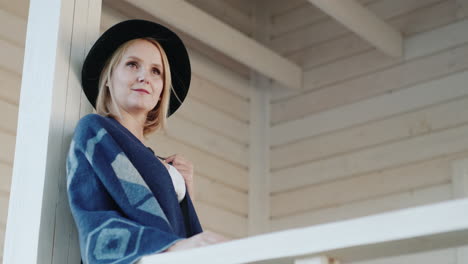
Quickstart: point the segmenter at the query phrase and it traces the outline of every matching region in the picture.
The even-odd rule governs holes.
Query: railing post
[[[464,198],[468,197],[468,158],[457,160],[452,163],[452,186],[453,198],[457,199]],[[457,264],[463,264],[468,263],[468,247],[461,247],[456,250],[456,254]]]
[[[3,263],[53,264],[57,263],[80,264],[80,256],[76,229],[67,203],[65,162],[73,130],[80,116],[91,111],[91,107],[81,92],[80,71],[86,52],[99,34],[101,7],[101,0],[30,0],[19,108],[15,155],[6,231]]]

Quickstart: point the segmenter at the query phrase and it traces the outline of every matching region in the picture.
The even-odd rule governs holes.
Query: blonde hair
[[[119,64],[125,52],[131,44],[138,40],[147,40],[156,46],[162,55],[163,77],[163,88],[161,98],[153,109],[149,111],[143,128],[143,134],[146,135],[160,129],[165,129],[167,125],[167,115],[169,107],[170,97],[172,88],[170,67],[168,61],[167,56],[163,48],[155,39],[149,38],[142,38],[138,39],[134,39],[126,42],[117,49],[107,61],[101,73],[99,81],[99,91],[96,103],[96,112],[101,115],[121,118],[121,114],[119,109],[116,104],[111,87],[111,77],[115,66]]]

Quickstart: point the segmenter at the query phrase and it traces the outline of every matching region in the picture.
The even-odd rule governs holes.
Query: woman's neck
[[[146,120],[146,116],[140,115],[142,116],[135,116],[128,113],[124,111],[121,111],[121,117],[117,116],[115,117],[118,122],[126,128],[136,137],[144,144],[144,136],[143,132],[144,124]]]

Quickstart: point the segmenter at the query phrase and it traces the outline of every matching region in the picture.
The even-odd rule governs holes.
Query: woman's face
[[[138,115],[143,114],[145,115],[154,108],[160,99],[162,93],[164,81],[163,78],[163,70],[161,54],[158,48],[152,43],[146,40],[138,39],[130,45],[124,53],[120,62],[115,67],[111,76],[111,89],[113,89],[114,98],[118,107],[122,110],[132,115]]]

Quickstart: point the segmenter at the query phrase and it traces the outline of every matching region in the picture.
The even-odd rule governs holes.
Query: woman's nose
[[[148,83],[148,80],[147,80],[144,72],[140,72],[140,74],[139,74],[137,79],[139,83]]]

